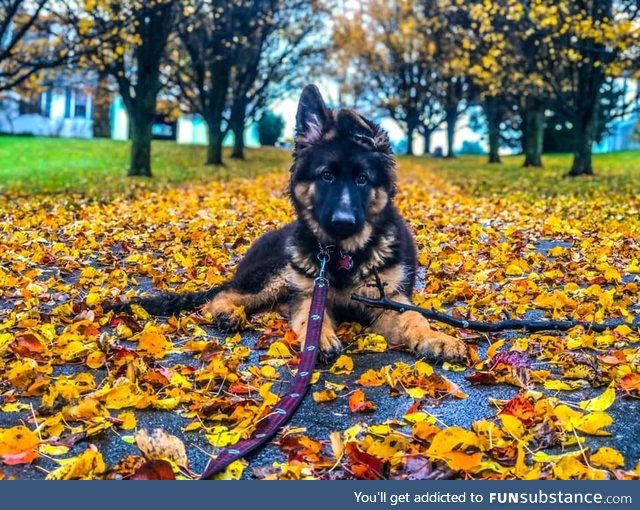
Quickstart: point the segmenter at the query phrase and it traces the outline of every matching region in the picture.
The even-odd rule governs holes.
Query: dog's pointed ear
[[[328,119],[329,113],[319,90],[315,85],[307,85],[303,90],[299,102],[296,117],[296,135],[311,138],[319,138]]]
[[[339,131],[347,137],[361,144],[373,147],[375,146],[374,139],[375,133],[371,125],[362,117],[353,111],[346,109],[341,109],[337,115],[337,123]]]
[[[392,153],[387,134],[380,126],[351,110],[343,109],[338,112],[336,122],[340,133],[344,136],[372,150],[384,153]]]

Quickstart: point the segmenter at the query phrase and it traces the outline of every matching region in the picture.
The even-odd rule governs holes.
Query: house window
[[[64,118],[67,119],[71,118],[72,96],[72,89],[68,88],[65,88],[65,109]]]
[[[52,93],[51,89],[46,91],[46,92],[42,93],[41,98],[41,114],[46,117],[51,117]]]
[[[87,118],[87,110],[88,96],[86,92],[80,90],[76,90],[75,99],[75,112],[74,114],[75,118]]]
[[[24,96],[19,99],[19,115],[34,114],[41,114],[41,101],[37,95],[33,96]]]

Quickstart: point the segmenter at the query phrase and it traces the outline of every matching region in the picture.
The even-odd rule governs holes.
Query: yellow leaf
[[[276,379],[279,377],[275,368],[269,365],[264,365],[260,370],[260,375],[265,378],[270,379]]]
[[[347,375],[352,373],[354,368],[354,363],[351,357],[344,355],[340,355],[333,365],[330,369],[329,372],[333,374],[340,375]]]
[[[391,428],[388,424],[381,424],[379,425],[371,425],[367,428],[367,432],[377,435],[386,435],[390,433],[391,433],[392,429]]]
[[[270,390],[273,385],[272,381],[261,385],[258,391],[259,395],[262,397],[264,406],[271,406],[277,403],[278,399],[277,395]]]
[[[104,353],[100,351],[95,351],[91,353],[87,356],[86,364],[89,368],[93,369],[97,369],[103,366],[106,361],[106,357]]]
[[[325,389],[330,389],[336,391],[336,392],[344,390],[346,388],[346,384],[341,384],[330,381],[325,380],[324,385],[325,383]]]
[[[282,342],[277,341],[271,344],[267,352],[268,356],[276,358],[287,358],[291,357],[291,353],[288,347]]]
[[[459,372],[465,371],[467,368],[466,366],[458,364],[446,362],[444,362],[442,366],[443,369],[448,371]]]
[[[426,421],[415,423],[415,425],[412,428],[412,436],[420,440],[425,441],[430,441],[441,429],[432,423]]]
[[[228,430],[227,427],[219,426],[217,427],[213,427],[212,432],[206,435],[208,442],[214,446],[219,447],[223,447],[231,445],[237,443],[242,437],[241,432],[237,430]]]
[[[559,459],[552,467],[555,477],[560,480],[581,479],[585,478],[589,469],[581,462],[577,456],[567,456]]]
[[[546,380],[543,385],[545,389],[556,391],[569,391],[574,390],[580,386],[579,384],[574,381],[570,382],[558,380],[552,379],[554,380]]]
[[[420,399],[425,397],[428,393],[425,389],[417,387],[415,388],[405,388],[406,393],[412,398],[415,399]]]
[[[102,298],[101,297],[99,293],[95,292],[90,292],[86,297],[86,302],[88,306],[93,306],[100,302]]]
[[[606,412],[596,411],[586,415],[573,423],[576,429],[586,434],[600,436],[606,436],[611,434],[603,429],[613,424],[613,419]]]
[[[505,432],[511,436],[517,439],[522,439],[525,434],[525,428],[521,420],[515,416],[508,414],[500,414],[499,417],[502,423]]]
[[[366,450],[367,453],[383,459],[389,459],[403,451],[408,447],[408,442],[405,437],[393,433],[386,436],[380,441],[378,440],[371,442],[369,446]]]
[[[167,340],[165,336],[159,333],[151,331],[146,331],[141,334],[138,344],[138,350],[157,359],[161,359],[165,357],[168,352],[173,348],[172,344]]]
[[[454,450],[466,450],[470,447],[475,447],[480,448],[482,444],[477,435],[470,431],[457,426],[453,426],[445,429],[438,433],[434,438],[431,444],[427,450],[427,453],[436,457],[444,453],[450,452]]]
[[[349,348],[349,352],[384,352],[388,349],[388,344],[383,336],[378,334],[369,334],[356,338],[355,345]]]
[[[8,347],[14,340],[14,335],[10,333],[1,333],[0,336],[0,353],[4,352]]]
[[[624,467],[624,458],[620,452],[612,448],[604,446],[600,448],[590,456],[590,460],[591,464],[611,470],[621,467]]]
[[[191,432],[199,430],[203,428],[203,426],[202,422],[198,421],[193,421],[186,426],[182,428],[183,432]]]
[[[149,313],[142,307],[137,304],[133,303],[129,305],[129,306],[131,310],[138,319],[144,320],[148,320],[150,317]]]
[[[172,410],[176,408],[181,402],[180,398],[176,397],[168,397],[170,398],[158,399],[153,399],[152,404],[153,408],[163,410]]]
[[[64,455],[68,453],[70,449],[69,447],[60,445],[56,446],[48,444],[41,444],[39,448],[39,452],[44,455],[51,456],[57,456]]]
[[[535,452],[531,455],[531,459],[535,462],[549,462],[554,463],[558,462],[564,458],[571,457],[578,457],[582,455],[582,451],[577,451],[566,452],[561,454],[547,454],[546,452],[542,451]]]
[[[356,441],[359,435],[363,431],[363,427],[361,424],[357,424],[344,431],[343,435],[345,443]]]
[[[136,418],[134,414],[130,412],[123,412],[118,415],[118,419],[123,422],[121,426],[122,430],[130,430],[135,428],[137,424]]]
[[[618,335],[624,338],[628,337],[633,331],[628,325],[624,324],[617,326],[614,330]]]
[[[433,367],[425,361],[419,360],[414,365],[414,369],[419,376],[426,377],[430,377],[434,372]]]
[[[515,264],[511,264],[507,267],[506,272],[506,274],[510,276],[522,276],[524,273],[524,271],[519,265]]]
[[[340,459],[344,453],[344,443],[339,432],[334,431],[329,434],[331,448],[333,455],[336,460]]]
[[[505,340],[499,340],[491,344],[487,351],[487,357],[488,359],[492,359],[496,354],[499,349],[505,344]]]
[[[609,386],[601,395],[592,399],[588,400],[582,401],[578,403],[579,407],[587,411],[604,411],[610,407],[614,403],[616,395],[615,390],[613,386]]]
[[[101,453],[92,445],[91,445],[79,456],[68,459],[62,459],[57,461],[60,467],[48,474],[46,480],[74,480],[99,478],[106,472],[106,467]]]
[[[367,387],[375,387],[383,385],[385,382],[385,377],[374,370],[370,369],[361,374],[358,380],[356,381],[359,385]]]
[[[314,392],[313,392],[312,396],[314,401],[317,403],[322,403],[332,401],[336,399],[337,395],[335,391],[330,389]]]
[[[240,480],[244,471],[245,466],[246,462],[242,460],[235,460],[228,465],[224,470],[214,476],[214,480]]]
[[[414,424],[420,422],[428,421],[430,423],[435,423],[436,419],[431,415],[427,413],[423,412],[416,412],[412,413],[408,413],[403,416],[404,420],[410,423]]]
[[[89,420],[98,417],[107,417],[109,414],[105,407],[96,398],[86,397],[80,400],[77,404],[67,406],[63,410],[63,414],[66,419],[71,421],[80,420]]]
[[[96,396],[103,399],[107,409],[119,409],[136,406],[144,397],[144,395],[136,384],[126,379],[118,380],[115,387],[111,388],[106,388],[95,393]]]
[[[14,402],[8,403],[0,407],[0,411],[5,413],[9,413],[18,412],[31,409],[30,405],[20,402]]]

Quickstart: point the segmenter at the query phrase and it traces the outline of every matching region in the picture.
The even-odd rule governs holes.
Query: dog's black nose
[[[356,219],[353,213],[349,211],[342,210],[338,210],[333,213],[331,220],[332,226],[339,229],[348,229],[353,227],[356,223]]]

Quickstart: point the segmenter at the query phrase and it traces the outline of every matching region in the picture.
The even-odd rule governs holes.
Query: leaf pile
[[[284,319],[273,312],[249,318],[241,307],[236,313],[246,326],[258,331],[252,343],[247,335],[226,335],[209,327],[210,318],[197,313],[166,319],[151,317],[139,306],[130,314],[103,313],[101,303],[156,290],[193,291],[224,282],[255,238],[291,220],[284,172],[250,179],[234,179],[137,192],[133,197],[98,200],[63,194],[8,198],[0,207],[0,472],[9,477],[166,479],[195,477],[209,456],[249,435],[285,391],[299,360],[297,342]],[[220,477],[409,479],[474,478],[638,479],[638,458],[623,457],[624,435],[639,434],[636,423],[614,444],[611,438],[617,409],[633,409],[640,395],[639,332],[625,324],[600,335],[581,328],[560,334],[482,336],[469,331],[448,332],[464,337],[471,347],[468,366],[445,364],[442,368],[388,349],[384,338],[347,323],[339,329],[347,351],[331,365],[318,368],[307,404],[328,422],[344,424],[330,433],[319,433],[296,417],[276,441],[277,461],[259,465],[234,462]],[[639,312],[640,226],[638,198],[623,192],[608,194],[564,193],[549,199],[532,189],[528,193],[496,187],[494,193],[476,193],[473,170],[465,174],[472,187],[456,187],[415,159],[401,162],[398,206],[415,231],[422,271],[416,302],[469,319],[499,320],[505,317],[570,317],[586,321],[623,317],[630,320]],[[473,399],[484,405],[481,420],[469,406]]]

